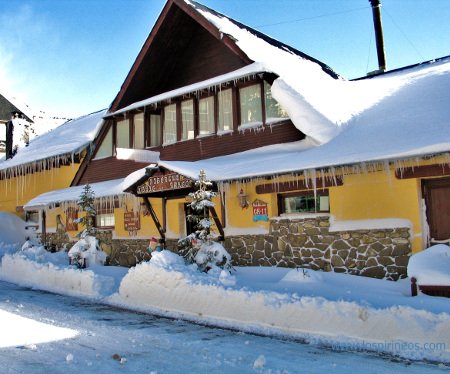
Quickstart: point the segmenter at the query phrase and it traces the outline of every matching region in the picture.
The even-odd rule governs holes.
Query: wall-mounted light
[[[249,207],[249,202],[247,198],[248,197],[246,193],[244,192],[242,188],[241,189],[237,197],[238,199],[239,207],[240,205],[241,209],[245,209]]]

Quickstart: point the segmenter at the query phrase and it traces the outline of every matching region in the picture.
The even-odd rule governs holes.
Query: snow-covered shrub
[[[231,257],[224,247],[220,243],[213,241],[211,231],[213,224],[209,216],[209,209],[215,206],[211,199],[217,194],[209,190],[213,183],[207,180],[205,172],[201,169],[198,180],[195,183],[197,190],[188,194],[191,201],[189,205],[194,212],[186,218],[195,224],[196,231],[184,238],[179,240],[178,245],[179,251],[185,258],[188,263],[196,263],[201,271],[208,272],[211,268],[216,267],[229,270],[231,269]]]
[[[93,236],[88,234],[86,230],[84,230],[81,235],[81,238],[74,245],[69,251],[68,254],[72,264],[80,268],[84,267],[88,267],[97,264],[104,265],[107,258],[107,254],[101,250],[98,239]]]

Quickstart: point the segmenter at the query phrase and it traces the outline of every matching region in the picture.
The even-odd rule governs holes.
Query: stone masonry
[[[232,256],[234,266],[262,266],[303,267],[315,270],[332,271],[392,280],[406,277],[406,269],[411,251],[408,228],[404,228],[329,232],[330,225],[328,216],[302,219],[272,219],[269,234],[265,235],[252,235],[228,237],[225,241],[225,247]]]
[[[406,277],[406,270],[411,250],[409,228],[403,228],[330,232],[329,216],[299,219],[271,219],[269,234],[263,235],[247,235],[226,237],[224,245],[232,257],[233,264],[237,266],[274,266],[294,268],[298,267],[337,272],[393,280]],[[142,261],[150,260],[150,256],[147,251],[148,239],[113,239],[111,230],[99,230],[97,236],[102,248],[109,256],[111,265],[133,266]],[[47,246],[52,249],[63,248],[70,249],[74,242],[70,242],[66,233],[58,232],[47,235]],[[176,250],[176,240],[168,240],[166,244],[167,248]]]

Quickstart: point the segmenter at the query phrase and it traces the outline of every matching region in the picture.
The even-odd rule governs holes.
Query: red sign
[[[143,195],[151,193],[163,191],[180,189],[189,188],[193,185],[193,181],[186,177],[176,173],[172,172],[164,174],[160,173],[150,177],[142,184],[137,187],[137,195]]]
[[[268,221],[268,210],[267,203],[261,200],[257,199],[252,203],[253,213],[253,221],[260,221],[260,220],[264,221]]]

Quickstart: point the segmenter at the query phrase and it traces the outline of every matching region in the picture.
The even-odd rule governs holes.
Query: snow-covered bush
[[[186,218],[195,224],[196,231],[184,238],[179,240],[178,245],[180,253],[183,255],[188,263],[196,263],[201,271],[207,272],[214,267],[218,267],[229,270],[231,269],[231,257],[224,247],[220,243],[213,241],[211,230],[213,223],[209,216],[209,209],[215,206],[211,199],[217,194],[210,190],[212,183],[206,179],[206,173],[201,169],[198,180],[195,183],[197,190],[188,194],[191,201],[189,205],[194,212]]]
[[[87,234],[87,230],[84,230],[80,238],[69,251],[68,254],[72,264],[80,268],[84,267],[88,267],[97,264],[104,265],[107,258],[107,254],[101,250],[98,239],[91,235]]]

